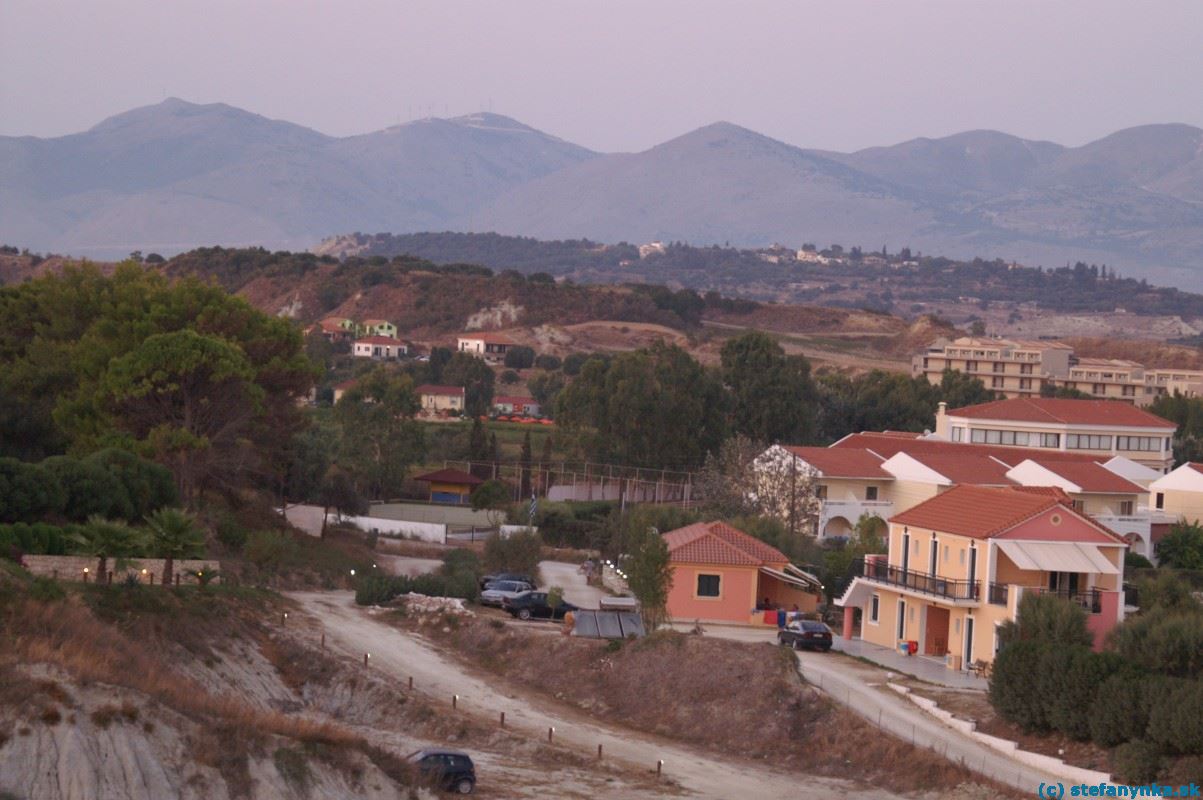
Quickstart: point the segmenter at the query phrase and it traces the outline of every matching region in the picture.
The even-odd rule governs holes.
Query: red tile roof
[[[1187,462],[1187,466],[1188,466],[1194,471],[1201,473],[1203,473],[1203,463],[1193,462]]]
[[[697,523],[663,534],[670,556],[670,561],[691,563],[745,566],[758,566],[786,563],[790,560],[782,552],[751,536],[722,522]]]
[[[355,340],[355,344],[388,345],[396,346],[402,344],[401,340],[391,337],[375,335],[361,338]]]
[[[493,405],[503,404],[516,405],[524,405],[537,404],[537,402],[533,397],[525,396],[498,396],[493,399]]]
[[[1131,405],[1118,401],[1086,399],[1033,398],[1012,398],[948,410],[948,416],[975,419],[994,419],[1007,421],[1131,427],[1152,427],[1173,430],[1177,427],[1174,423]]]
[[[1010,466],[986,455],[962,452],[948,453],[927,452],[908,454],[913,458],[948,479],[953,483],[996,486],[1009,486],[1014,483],[1005,476]]]
[[[415,388],[414,392],[420,396],[425,395],[455,396],[462,397],[466,394],[464,387],[443,385],[436,385],[424,384]]]
[[[1034,460],[1039,465],[1075,484],[1087,493],[1105,493],[1118,494],[1141,493],[1147,490],[1096,463]]]
[[[882,458],[866,450],[860,449],[838,449],[819,447],[785,446],[785,449],[815,468],[825,477],[842,478],[866,478],[886,480],[893,480],[892,476],[881,468]]]
[[[422,482],[435,482],[442,483],[476,485],[484,483],[482,479],[471,474],[454,468],[447,468],[419,476],[415,476],[414,480]]]
[[[1043,492],[1031,492],[1008,488],[992,488],[964,485],[955,487],[891,518],[890,522],[980,539],[984,539],[1001,533],[1049,509],[1063,505],[1063,501],[1055,495]],[[1067,506],[1065,512],[1077,514]]]
[[[479,340],[489,344],[508,345],[514,345],[517,343],[503,334],[491,332],[467,332],[459,335],[459,339],[475,340]]]
[[[1101,456],[1084,453],[1072,453],[1059,450],[965,443],[955,443],[942,439],[903,439],[874,432],[863,432],[849,435],[832,445],[832,449],[866,449],[887,458],[899,452],[905,452],[913,456],[923,453],[942,454],[968,454],[994,457],[1011,467],[1026,459],[1036,459],[1095,463]]]

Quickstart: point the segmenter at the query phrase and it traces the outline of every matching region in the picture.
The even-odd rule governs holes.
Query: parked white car
[[[511,599],[524,592],[530,591],[536,588],[528,583],[517,581],[499,581],[489,585],[489,587],[480,593],[480,604],[500,607],[505,599]]]

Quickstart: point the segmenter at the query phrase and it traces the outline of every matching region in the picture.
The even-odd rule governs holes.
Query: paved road
[[[494,722],[504,710],[508,727],[528,734],[532,741],[545,740],[549,726],[555,728],[555,742],[591,757],[600,742],[608,759],[642,771],[654,770],[657,759],[663,759],[665,774],[693,795],[710,798],[786,798],[820,796],[853,797],[862,800],[894,800],[898,796],[851,781],[785,772],[761,763],[727,758],[591,718],[566,705],[489,675],[477,674],[437,650],[424,638],[374,620],[370,611],[354,606],[349,592],[303,592],[289,595],[322,624],[328,646],[359,659],[365,651],[371,653],[371,668],[402,682],[413,676],[415,690],[444,703],[457,693],[459,710]]]
[[[881,671],[836,654],[797,651],[799,674],[831,697],[897,737],[934,750],[950,760],[960,762],[970,769],[1026,792],[1035,792],[1040,783],[1066,782],[1066,778],[1047,773],[979,743],[934,718],[894,691],[885,686]]]
[[[539,565],[539,577],[543,589],[558,584],[564,591],[564,597],[566,601],[582,608],[597,609],[602,598],[608,596],[606,592],[589,585],[584,575],[579,572],[579,565],[565,562],[543,561]]]

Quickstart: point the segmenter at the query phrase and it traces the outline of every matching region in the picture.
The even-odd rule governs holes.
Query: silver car
[[[517,581],[499,581],[489,585],[480,595],[480,604],[485,605],[500,607],[505,599],[515,597],[519,594],[535,589],[529,583]]]

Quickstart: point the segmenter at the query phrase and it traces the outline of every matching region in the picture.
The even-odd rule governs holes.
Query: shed
[[[429,498],[431,502],[464,505],[468,504],[470,496],[475,487],[483,483],[483,480],[469,473],[451,468],[447,468],[415,477],[414,480],[428,483],[430,487]]]

